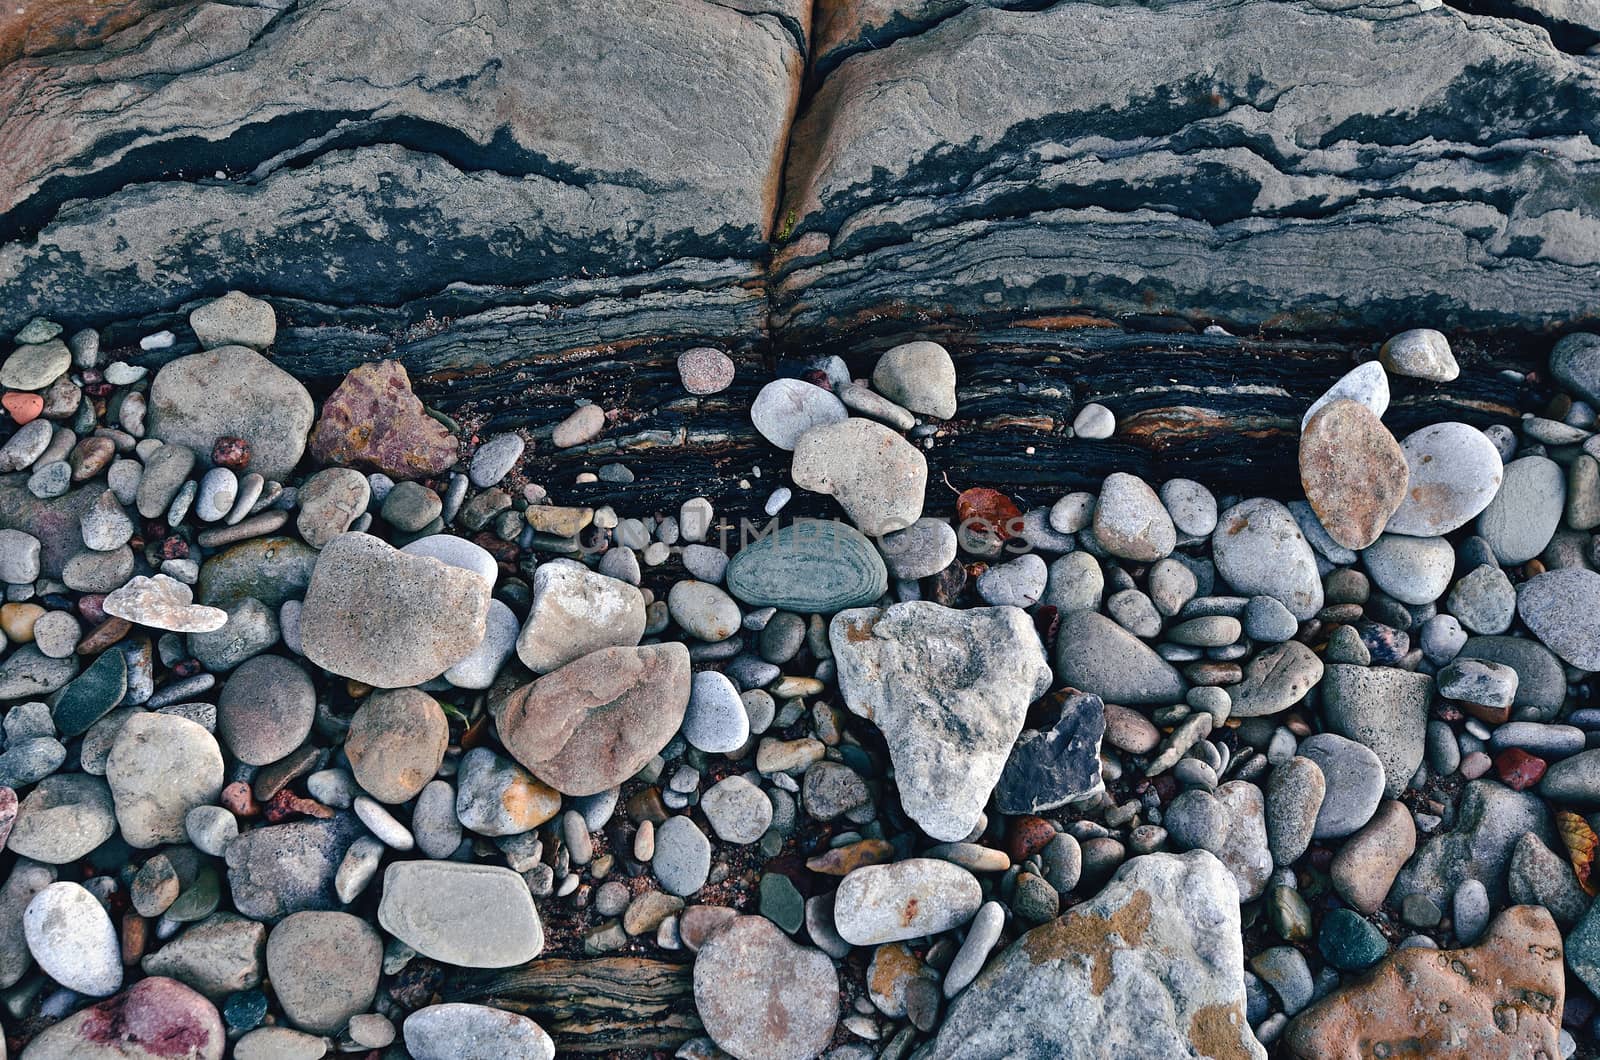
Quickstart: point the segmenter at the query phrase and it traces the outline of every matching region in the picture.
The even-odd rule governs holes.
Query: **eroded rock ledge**
[[[391,0],[262,0],[256,3],[131,4],[88,24],[14,15],[1,30],[0,120],[0,149],[12,163],[0,177],[0,333],[70,303],[83,323],[180,321],[185,305],[236,286],[274,299],[292,324],[368,356],[423,327],[434,341],[397,346],[419,375],[625,343],[758,334],[793,347],[868,328],[916,329],[930,320],[982,329],[1054,314],[1149,317],[1294,333],[1389,330],[1424,318],[1453,327],[1561,330],[1592,315],[1592,271],[1600,261],[1600,60],[1581,51],[1600,38],[1600,18],[1584,4],[1438,3],[1390,0],[1354,5],[1297,0],[978,4],[936,0],[591,3],[563,12],[521,0],[492,11],[461,2],[422,12]]]

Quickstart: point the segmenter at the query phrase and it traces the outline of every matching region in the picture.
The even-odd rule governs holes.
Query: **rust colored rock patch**
[[[1540,906],[1512,906],[1495,919],[1480,945],[1456,950],[1407,949],[1386,958],[1366,981],[1338,992],[1304,1012],[1289,1025],[1285,1038],[1289,1055],[1306,1060],[1425,1056],[1433,1060],[1477,1060],[1488,1057],[1554,1057],[1560,1055],[1558,1042],[1565,987],[1562,939],[1550,914]]]
[[[398,480],[425,478],[446,471],[457,459],[457,441],[448,429],[429,415],[413,392],[406,368],[396,360],[366,363],[350,371],[325,404],[311,436],[312,455],[322,463],[352,465],[382,472]]]

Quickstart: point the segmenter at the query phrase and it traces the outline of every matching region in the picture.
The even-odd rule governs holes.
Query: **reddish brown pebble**
[[[236,781],[225,786],[219,797],[219,804],[238,817],[248,818],[256,816],[260,813],[260,809],[247,783],[242,781]]]
[[[122,964],[129,967],[138,964],[144,954],[147,943],[149,922],[137,913],[130,910],[124,914],[121,922],[120,943]]]
[[[1498,775],[1506,785],[1517,791],[1523,791],[1537,784],[1546,771],[1547,763],[1541,758],[1534,756],[1519,748],[1513,748],[1505,751],[1497,756],[1494,763]]]
[[[866,839],[831,849],[806,861],[806,869],[826,875],[843,876],[857,868],[869,865],[883,864],[894,861],[894,848],[887,840]]]
[[[103,604],[106,594],[98,593],[89,593],[79,598],[77,606],[80,616],[90,623],[98,625],[108,617],[103,610]]]
[[[218,438],[213,446],[211,456],[213,464],[237,471],[242,470],[248,466],[252,455],[251,445],[247,439],[235,436],[224,436]]]
[[[1510,720],[1511,706],[1495,707],[1465,702],[1458,704],[1466,714],[1492,725],[1500,725]]]
[[[98,655],[107,648],[123,639],[132,629],[133,624],[127,620],[112,615],[92,629],[79,643],[75,650],[81,656],[89,656]]]
[[[1331,537],[1344,547],[1360,550],[1374,543],[1404,499],[1409,470],[1402,448],[1373,411],[1357,401],[1342,399],[1329,402],[1308,419],[1301,433],[1299,452],[1300,477],[1308,502]]]
[[[706,396],[720,392],[730,386],[735,376],[735,364],[725,353],[710,347],[696,347],[685,352],[678,358],[677,365],[681,381],[686,391],[693,395]]]
[[[1024,815],[1012,819],[1005,849],[1013,863],[1020,863],[1030,856],[1042,850],[1056,836],[1056,831],[1051,824],[1038,816]]]
[[[38,393],[11,391],[0,397],[0,403],[19,426],[30,422],[38,417],[43,410],[44,400]]]
[[[331,819],[334,815],[334,810],[312,799],[299,796],[285,787],[273,795],[265,805],[263,813],[267,822],[275,824],[299,816],[304,816],[319,819]]]

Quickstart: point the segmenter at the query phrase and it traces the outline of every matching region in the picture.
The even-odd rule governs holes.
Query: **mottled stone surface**
[[[446,470],[456,461],[458,444],[448,428],[430,416],[413,393],[405,366],[395,360],[366,363],[351,370],[324,404],[311,437],[312,454],[322,463],[351,465],[402,480],[424,478]]]
[[[1014,606],[956,610],[926,601],[911,601],[884,609],[862,608],[840,612],[830,624],[830,638],[844,701],[853,712],[874,722],[888,742],[902,806],[927,834],[941,841],[960,841],[972,830],[1020,732],[1029,704],[1049,686],[1052,677],[1041,643],[1027,614]]]
[[[1226,868],[1209,852],[1193,851],[1183,855],[1151,854],[1129,860],[1099,894],[1061,917],[1032,930],[990,962],[982,974],[954,1001],[927,1054],[930,1060],[1109,1056],[1166,1060],[1176,1057],[1257,1060],[1266,1056],[1245,1019],[1245,987],[1237,892]]]
[[[690,663],[687,648],[676,642],[656,646],[602,648],[492,702],[497,728],[506,748],[538,778],[567,795],[591,795],[609,789],[632,776],[673,737],[681,724],[690,694]]]
[[[1415,1051],[1417,1042],[1425,1042],[1428,1057],[1474,1060],[1485,1057],[1559,1057],[1558,1038],[1565,995],[1562,937],[1549,913],[1541,907],[1522,905],[1508,908],[1494,920],[1482,941],[1469,948],[1446,950],[1419,948],[1397,950],[1366,976],[1312,1006],[1290,1023],[1285,1038],[1288,1055],[1309,1060],[1338,1056],[1402,1056]]]

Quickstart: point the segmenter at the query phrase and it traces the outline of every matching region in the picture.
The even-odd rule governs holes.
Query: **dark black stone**
[[[1102,789],[1099,752],[1105,729],[1104,704],[1100,696],[1076,691],[1063,698],[1058,719],[1049,730],[1025,730],[1015,744],[995,790],[995,802],[1002,814],[1042,813]]]

